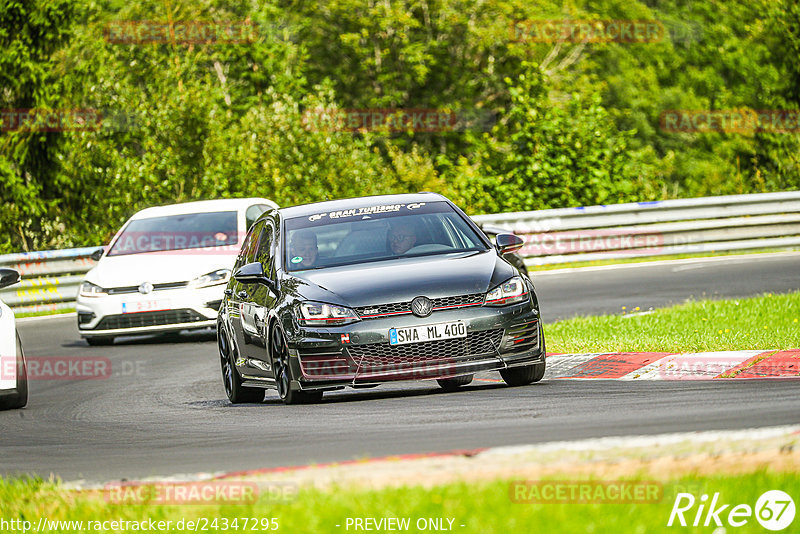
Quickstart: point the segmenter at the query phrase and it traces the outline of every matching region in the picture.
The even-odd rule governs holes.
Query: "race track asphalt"
[[[262,405],[229,405],[222,388],[214,336],[210,331],[167,336],[122,337],[113,347],[90,347],[77,336],[74,316],[22,321],[18,325],[27,357],[108,358],[112,374],[104,380],[32,380],[29,406],[22,410],[0,412],[0,474],[56,474],[66,480],[84,479],[98,481],[303,464],[377,456],[532,443],[595,437],[772,426],[800,423],[800,388],[797,381],[639,382],[548,380],[527,387],[509,388],[500,383],[478,382],[456,393],[443,393],[434,382],[411,382],[367,390],[326,393],[322,404],[307,406],[283,406],[271,391]],[[742,297],[767,292],[784,292],[800,290],[800,254],[782,255],[556,273],[533,273],[545,322],[580,314],[618,313],[622,307],[658,307],[704,297]]]

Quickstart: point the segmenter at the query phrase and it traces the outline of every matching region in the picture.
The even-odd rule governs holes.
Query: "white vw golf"
[[[77,297],[78,333],[92,345],[110,344],[118,336],[214,327],[223,292],[249,226],[267,209],[277,207],[275,202],[262,198],[202,201],[150,208],[138,212],[127,221],[108,246],[95,252],[98,264],[88,272]]]
[[[27,404],[28,396],[28,389],[26,365],[20,339],[15,326],[15,317],[11,309],[0,300],[0,409],[21,408]],[[16,270],[2,268],[0,272],[0,289],[16,283],[20,280],[20,275]]]

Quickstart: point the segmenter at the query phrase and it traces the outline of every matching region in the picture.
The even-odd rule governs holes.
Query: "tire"
[[[16,409],[26,407],[28,400],[28,392],[27,369],[21,342],[18,332],[15,332],[16,339],[17,353],[16,363],[17,367],[16,388],[15,394],[0,398],[0,409]]]
[[[277,389],[282,402],[287,405],[319,402],[322,399],[323,391],[303,391],[291,389],[291,383],[293,378],[289,358],[288,345],[284,335],[279,325],[275,324],[272,328],[270,339],[270,351]]]
[[[264,400],[265,394],[265,389],[257,388],[244,387],[234,363],[234,355],[235,351],[223,329],[218,326],[217,335],[218,345],[223,383],[227,396],[232,404],[253,403],[260,403]]]
[[[530,384],[541,380],[545,372],[546,362],[528,365],[500,370],[501,376],[508,386],[521,386]]]
[[[471,383],[475,375],[470,374],[452,378],[438,379],[437,378],[437,382],[440,387],[446,391],[450,392],[458,390],[460,387],[465,386]]]
[[[92,337],[87,337],[85,338],[88,344],[92,346],[105,346],[112,345],[115,338],[112,336],[94,336]]]
[[[544,376],[546,369],[546,352],[544,334],[540,325],[540,335],[542,350],[543,362],[524,366],[516,367],[500,370],[500,375],[508,386],[521,386],[540,381]]]

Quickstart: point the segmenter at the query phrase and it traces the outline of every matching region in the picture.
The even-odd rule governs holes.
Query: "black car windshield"
[[[416,256],[458,253],[484,250],[488,248],[484,241],[472,227],[446,202],[429,202],[423,203],[365,206],[353,209],[322,212],[308,216],[289,219],[285,222],[286,251],[285,264],[288,271],[314,269]]]
[[[109,251],[108,256],[115,256],[154,252],[217,247],[236,245],[238,241],[237,222],[237,211],[225,211],[221,212],[183,214],[139,219],[130,222]]]

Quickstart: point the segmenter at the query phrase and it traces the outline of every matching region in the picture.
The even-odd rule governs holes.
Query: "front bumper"
[[[194,288],[186,287],[157,291],[148,294],[132,293],[94,297],[78,296],[76,307],[78,315],[78,330],[82,337],[114,336],[155,333],[214,327],[225,284],[220,284],[204,288]],[[143,309],[148,310],[131,312],[130,310]]]
[[[295,389],[307,390],[333,388],[345,386],[366,386],[395,381],[447,378],[484,371],[492,371],[518,366],[544,362],[545,356],[541,340],[541,324],[538,311],[527,301],[521,304],[500,308],[480,306],[458,310],[438,311],[425,318],[407,315],[366,320],[342,327],[316,328],[297,328],[294,336],[289,338],[290,363],[293,367],[292,375],[299,378],[291,385]],[[467,326],[467,337],[394,346],[389,344],[389,329],[462,320]]]

